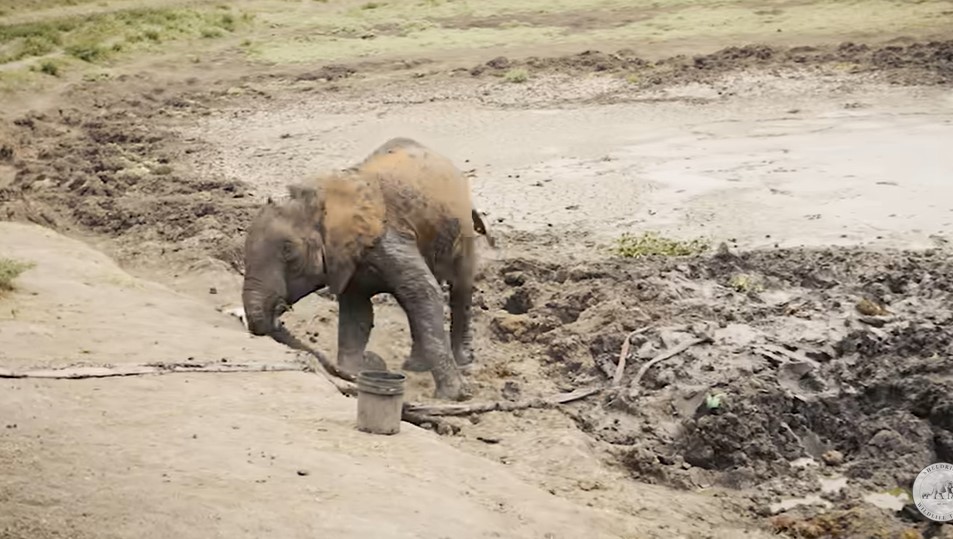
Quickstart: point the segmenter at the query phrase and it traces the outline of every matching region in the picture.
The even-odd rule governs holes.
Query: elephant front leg
[[[442,291],[413,240],[402,238],[392,231],[388,231],[371,253],[371,259],[384,277],[400,305],[407,315],[413,342],[412,358],[418,358],[429,367],[435,382],[435,398],[454,400],[464,400],[470,397],[471,393],[453,359],[448,336],[444,326],[444,308]]]
[[[347,290],[338,297],[339,309],[338,336],[338,367],[344,371],[355,375],[362,370],[386,370],[386,364],[375,354],[366,354],[366,348],[373,325],[373,307],[369,296],[355,290]]]

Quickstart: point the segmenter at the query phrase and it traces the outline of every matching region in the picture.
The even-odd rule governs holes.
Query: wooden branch
[[[300,371],[304,370],[303,365],[290,363],[258,364],[239,364],[217,363],[199,364],[177,363],[151,363],[136,365],[123,365],[112,367],[99,367],[87,366],[46,369],[38,369],[22,372],[18,372],[0,368],[0,378],[18,379],[23,378],[62,379],[82,379],[170,374],[175,373],[238,373],[259,372]]]
[[[357,386],[353,383],[334,376],[329,373],[320,362],[315,354],[307,351],[300,351],[299,355],[308,366],[310,371],[321,374],[343,395],[352,397],[357,396]]]
[[[645,327],[631,331],[625,338],[621,348],[617,364],[614,375],[612,379],[612,386],[617,387],[621,382],[626,365],[631,345],[630,342],[633,336],[646,332],[652,328],[652,326],[647,326]]]
[[[290,333],[286,328],[282,327],[271,335],[274,340],[280,343],[300,351],[306,352],[315,358],[323,369],[322,373],[329,377],[329,381],[332,377],[351,382],[356,382],[356,377],[339,369],[336,365],[329,360],[325,354],[314,348],[308,345]]]
[[[443,435],[448,434],[455,434],[459,432],[460,428],[439,417],[432,416],[410,411],[403,409],[401,420],[415,425],[424,429],[433,430],[439,434]]]
[[[535,408],[543,408],[580,400],[602,391],[606,388],[601,386],[592,388],[581,389],[568,393],[563,393],[547,397],[540,397],[516,402],[500,401],[466,404],[430,404],[406,403],[402,406],[405,412],[416,413],[433,416],[457,416],[498,411],[511,411]]]
[[[687,340],[672,348],[666,351],[661,353],[643,365],[640,369],[630,385],[633,388],[637,391],[641,380],[649,369],[662,361],[669,359],[678,355],[695,345],[703,343],[711,342],[711,337],[707,336],[704,336],[693,339]]]

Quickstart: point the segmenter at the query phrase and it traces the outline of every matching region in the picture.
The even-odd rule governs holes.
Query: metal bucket
[[[358,396],[357,409],[357,428],[362,431],[374,434],[391,435],[399,432],[400,428],[405,380],[406,376],[400,372],[382,371],[363,371],[358,374],[357,381]]]

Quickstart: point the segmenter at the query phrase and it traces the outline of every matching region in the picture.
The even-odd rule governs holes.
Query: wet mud
[[[199,141],[177,140],[169,125],[173,118],[187,114],[200,114],[205,107],[181,97],[163,97],[158,90],[138,96],[118,98],[89,107],[62,108],[52,112],[32,112],[13,119],[3,130],[10,179],[7,185],[0,184],[0,219],[30,221],[64,231],[73,229],[118,239],[136,255],[152,255],[187,249],[217,257],[240,270],[240,242],[235,241],[256,207],[250,197],[250,189],[241,182],[182,170],[181,158],[199,149]]]
[[[621,391],[567,408],[580,430],[615,446],[615,457],[637,480],[689,490],[711,487],[756,491],[748,510],[763,517],[787,513],[776,525],[803,536],[852,537],[865,526],[898,533],[916,524],[909,522],[911,507],[888,512],[863,501],[870,493],[908,493],[918,472],[932,462],[953,460],[953,313],[950,309],[953,268],[945,251],[879,252],[844,248],[730,252],[680,259],[652,258],[563,265],[536,259],[509,259],[486,269],[480,282],[492,340],[523,343],[528,352],[523,361],[542,358],[543,372],[565,390],[607,382],[615,370],[624,338],[633,332]],[[816,515],[848,510],[868,515],[838,530],[810,535]],[[789,512],[771,508],[773,504],[822,492],[824,478],[846,480],[842,487],[821,496],[831,507],[794,506]],[[709,339],[651,367],[637,386],[631,380],[648,360],[690,339]]]

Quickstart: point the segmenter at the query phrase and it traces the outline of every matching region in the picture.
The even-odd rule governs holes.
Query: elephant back
[[[415,237],[424,252],[442,244],[455,243],[462,236],[475,236],[472,215],[472,205],[468,178],[448,159],[410,140],[410,144],[386,146],[374,153],[357,168],[360,173],[377,177],[385,203],[387,225]]]

